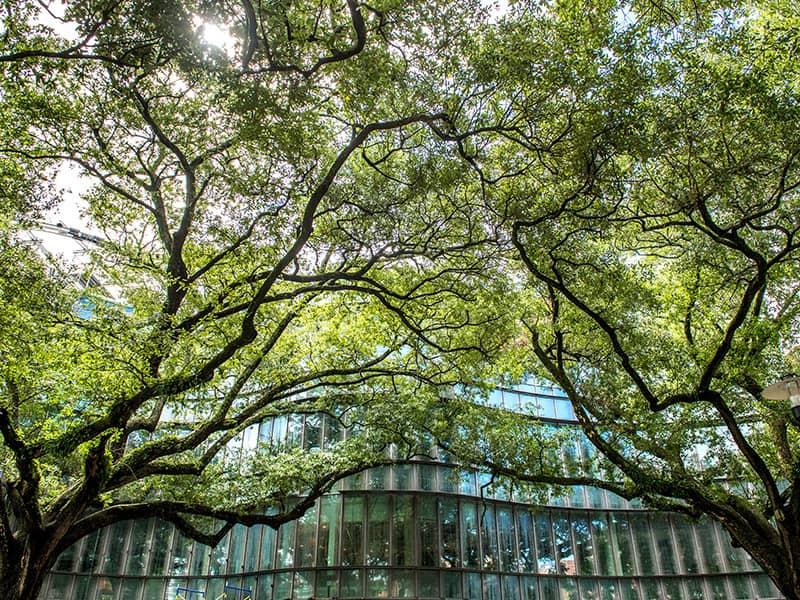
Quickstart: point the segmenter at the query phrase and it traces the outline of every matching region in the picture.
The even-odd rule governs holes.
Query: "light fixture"
[[[800,427],[800,377],[793,375],[788,375],[781,380],[766,387],[762,392],[763,398],[770,400],[789,400],[791,407],[791,420],[796,426]]]

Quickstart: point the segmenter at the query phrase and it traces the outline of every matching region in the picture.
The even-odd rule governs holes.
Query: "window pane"
[[[363,564],[363,543],[362,539],[363,531],[363,497],[348,497],[344,498],[341,559],[342,565],[354,565]]]
[[[581,514],[573,514],[571,521],[575,545],[575,553],[577,557],[578,567],[578,572],[582,575],[593,575],[595,572],[595,562],[594,551],[590,534],[589,523],[587,518]]]
[[[272,583],[273,575],[259,575],[257,582],[257,600],[270,600],[272,597]],[[214,600],[214,597],[209,594],[209,600]]]
[[[294,564],[294,551],[295,529],[296,521],[290,521],[280,526],[278,530],[278,546],[277,565],[279,568],[284,567],[292,567]]]
[[[305,600],[313,597],[314,584],[314,573],[311,571],[296,571],[295,573],[292,598],[296,600]]]
[[[418,572],[419,588],[419,598],[439,598],[439,571],[429,571],[425,570]]]
[[[679,517],[673,517],[672,521],[674,527],[678,549],[678,555],[681,557],[683,570],[687,573],[699,573],[699,568],[698,560],[695,548],[693,532],[694,528],[686,519]]]
[[[336,546],[336,539],[339,521],[339,496],[323,496],[320,501],[320,511],[317,556],[317,566],[333,566],[336,562],[335,552]]]
[[[435,491],[435,467],[427,464],[418,465],[419,476],[420,480],[419,484],[421,489],[427,491]]]
[[[306,415],[304,437],[304,449],[309,450],[315,450],[320,448],[321,440],[321,418],[319,414]]]
[[[414,571],[406,570],[396,570],[391,573],[391,597],[396,598],[413,598],[416,596],[415,583],[415,575]]]
[[[480,563],[480,551],[479,547],[477,507],[476,503],[472,502],[463,502],[461,505],[461,528],[463,555],[463,562],[466,567],[478,567]]]
[[[595,556],[597,574],[604,575],[616,575],[617,571],[613,553],[607,515],[594,513],[590,521],[593,545]]]
[[[477,599],[481,598],[481,578],[479,573],[468,572],[464,574],[463,586],[464,584],[464,598]]]
[[[501,597],[500,592],[500,583],[498,575],[490,574],[483,574],[483,596],[484,600],[500,600]]]
[[[318,571],[316,575],[316,589],[315,593],[318,598],[333,598],[337,597],[337,571],[331,570],[325,571]]]
[[[231,529],[229,555],[227,566],[227,573],[240,573],[243,571],[244,553],[247,532],[247,528],[242,525],[238,524]]]
[[[390,524],[389,515],[388,496],[368,496],[367,505],[368,528],[367,533],[367,565],[389,565],[389,532]]]
[[[558,573],[564,575],[572,575],[576,574],[575,556],[572,546],[569,521],[563,513],[554,512],[552,517],[554,540],[557,553],[558,565]]]
[[[315,505],[304,514],[297,520],[297,548],[294,566],[303,567],[313,566],[316,552],[316,535],[317,505]]]
[[[560,595],[558,589],[558,579],[552,577],[540,578],[541,594],[541,600],[560,600]]]
[[[686,578],[687,596],[688,600],[706,600],[707,596],[703,584],[703,580],[700,578]],[[749,599],[749,596],[745,597]]]
[[[187,574],[188,569],[189,553],[191,545],[191,541],[178,531],[175,531],[173,539],[172,554],[170,573],[172,575],[183,575]]]
[[[227,551],[229,543],[230,534],[228,534],[212,549],[209,567],[209,573],[212,575],[221,575],[225,573],[227,561]]]
[[[50,576],[49,581],[49,588],[45,597],[45,600],[67,600],[71,579],[70,575],[60,574],[55,574]]]
[[[437,511],[434,497],[419,497],[420,504],[419,519],[418,525],[420,540],[420,562],[421,566],[439,566],[439,552],[437,518]]]
[[[716,529],[713,523],[707,519],[701,519],[695,524],[696,532],[705,566],[705,572],[710,573],[716,573],[723,570],[723,561],[720,547],[717,541]]]
[[[484,506],[481,511],[481,534],[483,549],[482,565],[484,569],[494,570],[498,568],[498,556],[496,528],[494,510],[492,506]]]
[[[123,564],[125,544],[128,532],[129,521],[116,523],[104,530],[107,537],[107,546],[104,563],[101,572],[109,574],[117,574],[121,572]],[[186,563],[184,558],[183,567],[185,573]]]
[[[367,596],[374,597],[388,597],[389,583],[389,579],[388,570],[382,569],[369,569],[367,572]]]
[[[539,600],[537,581],[536,577],[526,576],[522,578],[522,596],[523,600]]]
[[[673,546],[670,524],[666,515],[656,514],[651,514],[651,525],[655,543],[658,550],[661,568],[661,572],[665,574],[676,574],[678,571]]]
[[[741,575],[729,577],[729,581],[734,592],[733,598],[737,600],[749,599],[751,595],[749,583],[749,578],[746,576]]]
[[[392,527],[393,542],[392,559],[392,564],[398,566],[409,566],[414,564],[413,546],[414,532],[413,503],[413,498],[409,496],[396,496],[394,499],[394,507]]]
[[[397,465],[393,467],[394,481],[394,489],[399,490],[404,490],[413,489],[413,465],[403,464],[405,465]]]
[[[528,573],[535,572],[535,560],[534,555],[535,541],[533,525],[531,514],[528,510],[520,508],[516,511],[518,534],[518,569]]]
[[[456,500],[452,498],[443,498],[439,504],[439,508],[441,528],[441,555],[440,566],[447,568],[459,567],[458,538],[458,513]]]
[[[684,596],[682,591],[681,582],[679,579],[675,579],[665,578],[663,582],[667,598],[671,600],[683,600]]]
[[[538,573],[543,574],[556,574],[556,564],[552,539],[552,527],[549,513],[543,511],[535,514],[535,523],[537,566]]]
[[[257,570],[258,560],[258,556],[261,544],[261,536],[264,526],[262,525],[255,525],[255,526],[248,528],[247,543],[244,560],[244,570],[247,572],[251,572]]]
[[[361,598],[363,595],[363,575],[361,570],[347,570],[342,572],[341,577],[341,598]]]
[[[517,576],[509,575],[505,575],[501,578],[503,594],[503,600],[520,600],[519,579]]]
[[[165,561],[169,544],[169,540],[173,530],[172,526],[168,523],[160,520],[156,520],[154,526],[152,550],[148,574],[153,575],[163,575],[165,572]]]
[[[652,539],[650,532],[647,516],[643,514],[630,514],[629,520],[634,539],[635,545],[639,560],[640,570],[641,574],[654,574],[653,550],[651,545]]]
[[[514,554],[515,543],[514,539],[513,520],[511,508],[502,507],[497,510],[498,535],[499,541],[500,568],[504,571],[512,571],[516,570],[516,566]]]
[[[463,597],[461,591],[461,573],[445,571],[441,573],[442,585],[442,597],[451,600],[460,599]]]
[[[277,535],[276,531],[270,527],[264,527],[262,534],[259,564],[261,569],[273,568],[273,558],[275,547],[275,542]]]

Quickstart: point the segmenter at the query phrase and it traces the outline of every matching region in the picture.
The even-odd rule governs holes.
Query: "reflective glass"
[[[663,583],[665,594],[665,600],[684,600],[684,595],[683,593],[680,579],[670,578],[665,578],[662,583]]]
[[[261,536],[264,526],[262,525],[256,525],[247,529],[247,542],[244,560],[244,572],[251,572],[257,570],[258,565],[259,551],[261,544]]]
[[[336,538],[339,520],[339,496],[323,496],[320,501],[320,509],[317,554],[317,566],[333,566],[336,562],[335,556],[336,544]]]
[[[205,545],[199,543],[195,543],[192,555],[190,574],[195,575],[208,575],[210,557],[211,553],[211,548]]]
[[[72,600],[91,600],[90,593],[92,581],[89,577],[83,576],[79,576],[74,579],[72,594]]]
[[[537,567],[538,574],[555,574],[557,570],[555,556],[552,539],[552,527],[550,518],[548,512],[543,511],[535,514],[536,553]]]
[[[717,541],[716,528],[713,522],[707,519],[701,519],[694,525],[699,543],[702,557],[705,564],[704,572],[709,573],[716,573],[723,570],[723,560],[720,546]]]
[[[481,515],[480,519],[481,525],[481,535],[483,551],[482,562],[482,568],[489,570],[493,570],[498,569],[498,551],[494,508],[489,505],[485,505],[480,511]]]
[[[446,493],[455,493],[457,490],[458,481],[457,483],[458,474],[455,469],[448,467],[439,467],[439,491]]]
[[[307,415],[305,420],[304,435],[304,440],[303,447],[307,450],[316,450],[320,448],[321,444],[321,434],[322,430],[321,415],[317,414]]]
[[[90,572],[94,570],[98,558],[100,539],[100,531],[95,531],[84,538],[85,542],[84,543],[79,561],[79,572]]]
[[[445,571],[441,573],[441,580],[442,590],[441,597],[451,600],[459,599],[463,598],[461,590],[461,573],[459,572]]]
[[[480,555],[478,527],[477,504],[474,502],[462,502],[461,507],[461,529],[463,556],[463,564],[467,567],[478,567],[480,564]]]
[[[518,508],[516,511],[518,536],[518,543],[517,547],[518,553],[518,562],[517,566],[519,570],[530,573],[536,571],[534,554],[535,544],[535,540],[532,517],[530,512],[523,508]]]
[[[187,575],[189,559],[189,554],[191,546],[191,541],[178,531],[174,531],[172,550],[170,575]]]
[[[558,565],[558,573],[562,575],[575,575],[576,571],[575,556],[572,545],[569,520],[564,513],[557,512],[553,512],[552,517],[552,526],[557,557]]]
[[[228,560],[227,565],[227,573],[242,573],[244,565],[244,554],[247,532],[247,528],[240,524],[236,524],[231,531]]]
[[[391,572],[391,597],[396,598],[412,598],[416,597],[415,572],[410,570],[395,570]]]
[[[566,420],[575,420],[575,415],[570,401],[561,399],[554,399],[555,409],[555,414],[556,418]]]
[[[780,595],[772,582],[767,575],[755,575],[752,580],[755,586],[759,598],[778,598]]]
[[[617,571],[607,517],[605,513],[593,513],[590,522],[597,574],[602,575],[616,575]]]
[[[229,533],[214,547],[211,550],[211,555],[209,563],[209,575],[222,575],[226,572],[227,556],[227,551],[230,537]]]
[[[346,570],[341,573],[341,598],[361,598],[363,595],[363,572],[360,570]]]
[[[558,579],[553,577],[544,577],[539,580],[540,584],[541,600],[560,600],[560,594],[558,588]]]
[[[575,547],[575,553],[577,560],[578,573],[582,575],[591,575],[595,574],[595,559],[594,550],[590,533],[589,521],[583,513],[573,513],[571,521]]]
[[[390,473],[390,469],[384,466],[381,466],[370,469],[367,473],[368,489],[375,490],[380,490],[388,488],[388,477]]]
[[[120,592],[118,600],[139,600],[142,589],[142,581],[134,579],[122,579],[120,585]]]
[[[143,596],[144,600],[157,599],[163,598],[164,594],[164,583],[163,579],[149,579],[145,581],[144,588],[144,592]],[[84,600],[79,596],[77,596],[75,600]]]
[[[275,574],[274,579],[275,583],[274,588],[274,594],[273,596],[275,600],[286,600],[291,598],[291,590],[293,578],[293,572],[282,572]]]
[[[334,570],[324,570],[322,571],[317,571],[316,576],[315,595],[319,598],[335,598],[338,594],[338,586],[337,584],[338,572]]]
[[[719,536],[721,541],[723,553],[727,559],[729,570],[735,572],[745,570],[748,562],[746,553],[740,548],[734,548],[731,543],[731,536],[724,530],[719,530]]]
[[[471,471],[461,471],[459,485],[459,493],[467,495],[476,495],[477,493],[475,473]]]
[[[703,580],[700,578],[686,578],[687,600],[706,600],[707,596],[703,584]]]
[[[49,577],[49,587],[46,596],[44,596],[45,600],[68,600],[69,596],[68,595],[71,582],[71,576],[64,574],[54,574]]]
[[[273,560],[275,549],[275,545],[277,534],[274,528],[268,527],[264,527],[261,539],[261,546],[259,564],[260,569],[273,568]]]
[[[296,571],[295,573],[292,592],[292,598],[295,600],[306,600],[314,597],[314,571]]]
[[[366,582],[367,584],[367,589],[366,594],[370,597],[388,597],[389,585],[389,574],[388,570],[382,569],[368,569]]]
[[[639,589],[639,584],[637,580],[633,579],[620,580],[620,600],[640,600]]]
[[[420,489],[427,491],[435,491],[435,467],[428,464],[423,464],[418,466],[419,480]]]
[[[310,567],[314,565],[315,557],[317,550],[316,540],[317,526],[317,505],[315,505],[300,517],[297,521],[297,536],[295,561],[294,566]]]
[[[105,553],[104,560],[101,572],[108,574],[117,574],[122,572],[125,544],[128,532],[129,521],[114,523],[111,527],[104,530],[107,540],[107,547]]]
[[[710,600],[729,600],[731,596],[728,594],[725,583],[725,578],[720,576],[721,577],[713,577],[706,579],[711,590]]]
[[[272,597],[272,587],[273,575],[260,575],[257,580],[256,589],[256,596],[257,600],[270,600]],[[211,596],[206,600],[214,600]]]
[[[678,555],[682,562],[683,572],[692,574],[699,572],[699,567],[697,555],[695,547],[693,532],[694,528],[686,519],[679,517],[673,517],[672,521],[675,533],[678,551]]]
[[[278,530],[277,566],[279,568],[294,566],[294,551],[295,531],[296,521],[290,521],[280,526]]]
[[[657,548],[660,561],[661,573],[666,574],[675,574],[678,572],[676,559],[673,544],[669,519],[665,514],[651,514],[651,526],[655,544]]]
[[[539,600],[538,586],[536,577],[526,576],[522,578],[522,600]]]
[[[483,574],[483,600],[501,600],[500,583],[499,576],[494,574]]]
[[[473,572],[465,572],[463,580],[464,598],[473,599],[481,599],[481,577],[479,573]]]
[[[734,593],[733,598],[737,600],[749,599],[751,596],[749,581],[748,577],[744,575],[737,575],[735,576],[731,576],[728,580]]]
[[[446,568],[452,568],[460,566],[458,546],[458,518],[457,501],[453,498],[444,498],[439,501],[439,514],[441,529],[441,553],[440,566]]]
[[[642,600],[663,600],[657,580],[653,579],[643,579],[641,582],[641,596]]]
[[[504,571],[516,571],[515,552],[515,546],[513,520],[511,507],[499,507],[497,510],[498,542],[500,563],[500,569]]]
[[[519,586],[519,577],[512,575],[504,575],[501,577],[503,600],[521,600]]]
[[[422,571],[418,571],[419,591],[419,598],[439,598],[439,571],[420,570]]]
[[[616,581],[612,579],[600,579],[597,581],[599,592],[599,598],[602,600],[620,600],[620,595]]]
[[[576,580],[572,578],[559,578],[559,587],[561,594],[561,600],[580,600]]]
[[[373,566],[389,565],[390,516],[389,509],[389,496],[381,495],[367,497],[367,515],[368,519],[367,538],[367,564]]]
[[[402,465],[397,465],[393,467],[394,481],[394,489],[399,490],[406,490],[413,489],[413,465],[404,464]]]
[[[342,531],[341,564],[346,566],[363,564],[363,498],[359,497],[345,496],[344,501]]]
[[[437,510],[435,498],[428,496],[423,496],[419,498],[418,528],[420,540],[420,565],[430,567],[439,566],[439,550],[437,520]]]
[[[629,515],[629,521],[639,561],[640,573],[647,575],[654,573],[654,565],[652,544],[652,537],[650,533],[648,520],[646,514],[638,514],[634,513]]]
[[[165,572],[165,563],[170,539],[173,529],[169,523],[157,519],[154,524],[153,540],[148,574],[153,575],[163,575]]]

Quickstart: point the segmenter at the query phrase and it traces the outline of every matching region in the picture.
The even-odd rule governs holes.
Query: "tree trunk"
[[[46,576],[57,558],[52,552],[42,551],[46,544],[37,544],[37,539],[24,544],[21,544],[10,553],[0,573],[0,600],[37,600]]]

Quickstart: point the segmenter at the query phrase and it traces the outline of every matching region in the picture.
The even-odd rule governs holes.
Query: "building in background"
[[[155,519],[123,522],[89,536],[61,555],[39,597],[45,600],[215,600],[219,598],[242,600],[409,598],[491,600],[718,600],[780,598],[778,591],[745,552],[731,546],[729,536],[711,521],[690,522],[681,516],[650,511],[601,489],[576,487],[568,496],[553,498],[543,505],[489,485],[490,475],[456,467],[443,452],[433,449],[430,456],[409,464],[372,469],[340,483],[335,492],[320,499],[303,517],[276,530],[261,526],[246,528],[237,525],[214,549],[187,539],[171,525]],[[236,441],[245,450],[261,442],[294,444],[313,451],[346,435],[338,421],[323,415],[279,417],[246,430]],[[495,390],[488,402],[508,410],[535,409],[542,418],[564,426],[575,420],[570,404],[556,387],[523,384],[514,389]],[[562,448],[563,461],[579,461],[593,451],[589,443]]]

